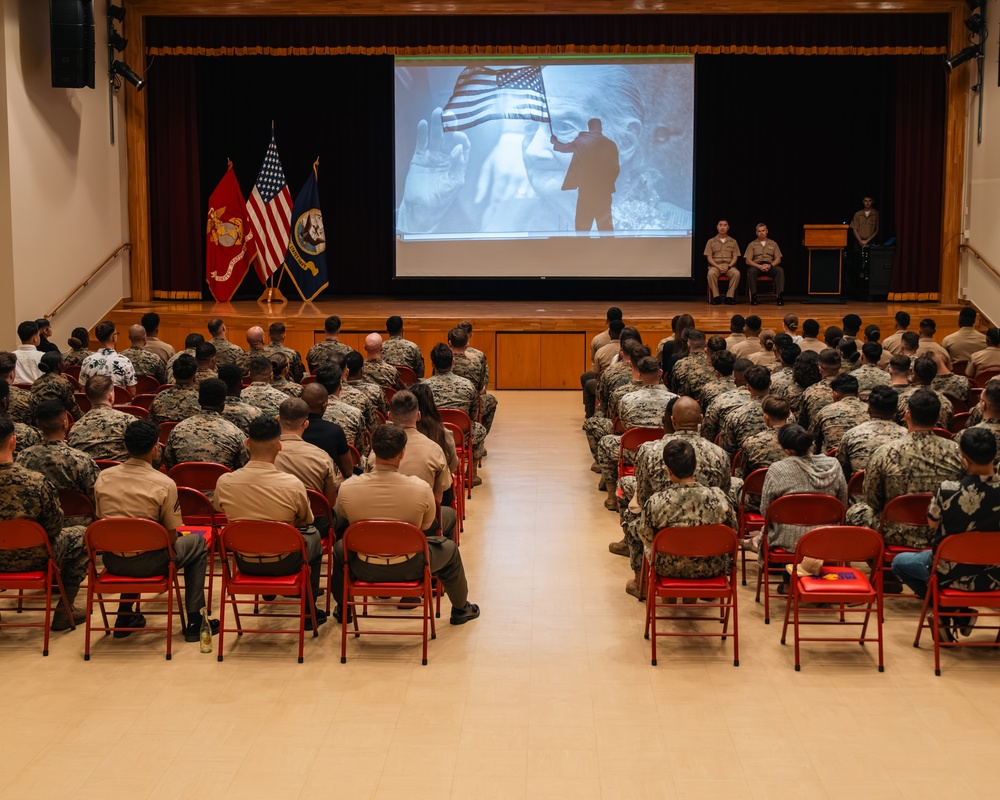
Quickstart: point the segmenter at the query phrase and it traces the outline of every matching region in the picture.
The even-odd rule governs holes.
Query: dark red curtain
[[[893,300],[924,300],[937,298],[926,296],[939,292],[944,168],[946,101],[946,74],[939,59],[935,58],[897,58],[894,192],[896,204],[896,229],[898,236],[890,289]]]

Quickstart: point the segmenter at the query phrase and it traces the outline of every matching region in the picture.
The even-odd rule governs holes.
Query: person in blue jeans
[[[962,459],[967,475],[959,481],[944,481],[934,494],[928,509],[928,524],[934,533],[930,549],[912,553],[900,553],[892,562],[892,572],[920,597],[925,598],[935,551],[946,536],[971,531],[998,531],[1000,526],[1000,478],[995,474],[994,463],[997,452],[997,442],[992,433],[986,428],[971,428],[963,431],[959,441]],[[1000,588],[1000,565],[968,565],[941,561],[938,566],[939,587],[967,591],[994,591]],[[937,620],[937,631],[942,640],[955,641],[957,631],[966,636],[970,635],[974,624],[974,609],[960,609],[958,616]]]

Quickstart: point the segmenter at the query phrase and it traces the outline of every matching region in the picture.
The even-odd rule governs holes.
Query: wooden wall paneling
[[[117,101],[124,104],[126,162],[127,166],[127,192],[129,227],[129,236],[132,242],[130,257],[130,295],[133,300],[144,302],[152,298],[151,273],[151,255],[147,134],[147,112],[146,93],[136,91],[123,81],[123,88],[118,92]],[[126,61],[145,77],[145,64],[144,15],[130,8],[123,25],[128,44],[124,52]]]
[[[310,348],[314,343],[314,337],[311,331],[294,331],[286,329],[285,346],[295,350],[299,353],[302,358],[304,366],[307,353]]]
[[[364,341],[366,337],[371,331],[364,332],[354,331],[346,331],[342,330],[338,335],[338,339],[364,355]]]
[[[473,336],[472,345],[484,353],[490,370],[489,389],[496,389],[496,331],[491,331],[475,330]]]
[[[961,242],[965,198],[964,185],[968,123],[967,113],[974,62],[970,62],[967,66],[952,71],[948,77],[947,117],[944,174],[943,178],[944,190],[942,216],[939,301],[948,305],[958,303],[961,261],[958,246]],[[964,5],[953,10],[950,16],[950,54],[956,54],[968,44],[968,32],[964,24],[968,10]],[[991,80],[990,74],[991,66],[984,69],[984,80]],[[975,107],[970,114],[979,114]]]
[[[533,333],[517,333],[499,332],[496,337],[496,389],[541,389],[541,339],[545,334]]]
[[[583,356],[584,348],[590,344],[584,331],[565,333],[541,333],[539,345],[540,353],[540,373],[539,388],[561,390],[580,388],[580,375],[589,368],[588,360]]]

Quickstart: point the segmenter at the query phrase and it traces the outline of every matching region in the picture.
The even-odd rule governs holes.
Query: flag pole
[[[551,113],[550,112],[547,100],[547,92],[545,89],[544,79],[542,73],[543,68],[539,67],[539,80],[542,87],[542,94],[545,105],[546,117],[547,117],[550,131],[550,136],[554,136],[552,125]]]

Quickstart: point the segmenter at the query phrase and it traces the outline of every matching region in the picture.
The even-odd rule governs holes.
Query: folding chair
[[[845,513],[844,505],[835,497],[823,494],[802,493],[783,495],[770,504],[766,512],[760,549],[762,563],[758,572],[757,587],[755,601],[760,602],[761,590],[764,586],[765,624],[770,622],[770,598],[781,596],[771,592],[772,573],[784,574],[787,563],[794,563],[795,553],[779,548],[771,548],[768,543],[768,531],[773,523],[814,527],[829,525],[843,525]]]
[[[946,428],[938,427],[933,428],[933,433],[939,437],[951,441],[954,435],[952,431]]]
[[[116,407],[130,405],[133,397],[129,391],[123,387],[114,384],[114,394],[113,405]]]
[[[429,550],[426,537],[416,526],[400,521],[370,520],[354,523],[344,532],[343,543],[344,565],[343,596],[339,598],[341,611],[341,663],[346,663],[346,654],[348,617],[353,616],[353,632],[356,639],[361,635],[422,636],[422,664],[427,665],[428,628],[432,639],[437,637],[432,609],[433,593],[431,579]],[[415,553],[422,553],[424,558],[423,573],[421,579],[409,581],[358,581],[351,576],[349,567],[352,553],[389,558]],[[383,596],[398,597],[420,597],[422,628],[420,632],[391,629],[360,630],[358,622],[358,606],[364,606],[364,616],[368,616],[367,607],[395,607],[397,600],[377,600]],[[376,619],[414,619],[411,615],[379,614],[370,616]],[[357,602],[356,597],[363,597],[363,602]]]
[[[951,370],[954,375],[966,376],[966,369],[968,365],[968,360],[956,360],[952,362]]]
[[[769,295],[777,298],[777,294],[774,287],[774,278],[767,274],[759,273],[757,279],[757,295],[758,299],[763,295]],[[749,288],[749,278],[747,278],[747,297],[748,301],[752,301],[753,297]]]
[[[971,412],[966,411],[964,412],[958,412],[954,414],[953,421],[950,427],[950,432],[954,434],[962,432],[966,428]]]
[[[139,406],[131,405],[116,406],[116,410],[133,416],[139,419],[148,419],[148,409]]]
[[[220,609],[220,624],[217,660],[222,661],[224,657],[224,636],[227,631],[235,631],[239,637],[245,633],[260,634],[294,634],[298,636],[298,663],[304,662],[304,637],[307,612],[311,620],[313,637],[318,636],[305,542],[300,532],[289,524],[269,521],[236,521],[228,524],[223,530],[221,540],[223,559],[223,596]],[[270,557],[301,553],[301,569],[289,575],[277,576],[246,575],[229,555],[237,553],[246,556]],[[241,603],[268,606],[295,604],[299,608],[297,613],[263,613],[259,615],[274,618],[297,618],[298,624],[295,629],[255,628],[244,628],[238,607]],[[232,628],[226,625],[226,602],[231,603],[235,624]],[[238,600],[236,595],[253,595],[253,600]],[[276,595],[274,600],[259,599],[260,595]]]
[[[210,614],[214,587],[215,567],[215,557],[219,552],[218,542],[221,530],[225,522],[225,516],[220,512],[215,511],[211,501],[205,494],[198,490],[187,486],[178,486],[177,489],[182,518],[184,525],[194,527],[205,527],[210,530],[206,536],[208,585],[206,614]]]
[[[727,296],[730,283],[728,275],[720,275],[718,277],[718,283],[719,297],[724,300]],[[706,292],[707,300],[711,303],[712,296],[710,287],[706,285]],[[733,298],[738,300],[739,292],[738,288]]]
[[[65,518],[72,517],[77,517],[88,518],[92,521],[97,518],[94,504],[87,495],[77,490],[67,489],[60,489],[58,493],[60,506]]]
[[[92,409],[92,405],[85,392],[77,391],[74,394],[74,398],[79,408],[85,413]]]
[[[913,493],[892,498],[884,507],[880,519],[878,530],[884,541],[886,528],[890,524],[899,524],[917,527],[927,527],[927,513],[932,494],[928,493]],[[904,546],[885,544],[882,566],[883,573],[891,572],[891,565],[894,558],[901,553],[910,552],[919,552],[922,548],[913,548]],[[886,595],[912,597],[912,595],[900,595]]]
[[[143,408],[148,411],[156,397],[156,392],[152,393],[138,394],[132,400],[132,406]]]
[[[77,377],[73,375],[63,372],[63,376],[70,384],[73,388],[74,392],[82,391],[82,388]]]
[[[305,386],[311,383],[316,382],[316,375],[305,375],[300,382],[300,385]]]
[[[721,640],[726,641],[730,616],[733,624],[732,634],[734,647],[733,664],[739,667],[737,593],[736,586],[736,560],[739,544],[736,532],[727,526],[719,524],[693,527],[663,528],[656,533],[651,548],[652,553],[647,574],[645,639],[651,639],[651,665],[657,666],[657,637],[719,637],[717,632],[684,630],[659,632],[656,623],[663,620],[707,621],[722,623]],[[689,557],[705,557],[728,555],[732,558],[729,572],[713,578],[697,579],[670,578],[658,575],[655,570],[656,556],[660,554]],[[720,615],[708,617],[684,614],[658,615],[657,609],[666,610],[665,606],[657,606],[656,598],[667,599],[690,598],[712,598],[718,601],[710,605],[700,604],[694,608],[718,608]]]
[[[1000,370],[996,369],[989,369],[978,373],[973,380],[976,386],[980,388],[984,388],[987,382],[991,379],[1000,375]]]
[[[984,566],[1000,564],[1000,531],[970,531],[945,537],[938,546],[933,561],[927,595],[924,601],[913,647],[918,647],[924,625],[937,624],[942,612],[972,606],[994,609],[993,613],[983,613],[976,608],[972,613],[973,619],[1000,617],[1000,591],[972,592],[940,586],[939,563],[945,561],[959,564]],[[935,675],[940,677],[940,647],[1000,647],[1000,625],[982,627],[977,625],[977,629],[999,632],[994,640],[940,642],[936,631],[932,631],[935,654]],[[933,622],[927,619],[929,610],[933,612]]]
[[[207,496],[211,496],[215,490],[218,478],[222,475],[232,471],[224,465],[212,462],[182,462],[170,469],[168,475],[179,486],[187,486],[198,490]]]
[[[864,495],[864,484],[865,470],[859,470],[853,474],[848,482],[848,492],[849,498],[858,498],[863,499]]]
[[[85,537],[88,555],[87,618],[84,660],[91,660],[91,630],[103,631],[106,637],[116,629],[109,623],[104,595],[138,594],[167,594],[164,600],[150,599],[145,603],[166,603],[166,612],[145,612],[146,614],[166,617],[165,626],[136,628],[119,628],[119,630],[152,632],[166,632],[166,660],[171,660],[175,592],[178,605],[177,611],[183,626],[185,621],[173,549],[168,532],[158,523],[143,519],[121,518],[108,518],[95,521],[86,530]],[[164,575],[140,578],[113,574],[106,567],[97,573],[97,557],[105,552],[137,554],[166,549],[168,560],[167,571]],[[95,627],[92,623],[95,597],[99,603],[103,625]]]
[[[395,388],[386,386],[381,386],[385,398],[387,406],[391,403],[392,399],[395,394],[397,390]]]
[[[472,453],[472,421],[466,412],[459,409],[439,408],[442,423],[450,423],[458,427],[461,437],[455,440],[456,450],[463,450],[459,454],[460,460],[464,458],[466,468],[465,472],[466,492],[467,499],[471,499],[472,488],[475,472],[475,460]]]
[[[179,423],[176,421],[167,421],[159,423],[159,430],[158,443],[162,446],[166,446],[169,436],[173,429]]]
[[[64,376],[72,376],[79,384],[79,378],[82,365],[78,364],[67,366],[63,369]]]
[[[158,380],[155,377],[148,375],[137,376],[136,390],[137,394],[143,394],[150,393],[154,394],[158,391],[160,384]]]
[[[631,428],[623,433],[620,440],[620,451],[618,465],[618,473],[619,477],[634,475],[635,469],[634,464],[624,464],[624,455],[626,451],[636,451],[643,443],[663,438],[663,430],[661,426],[657,428]]]
[[[161,384],[158,388],[156,394],[161,393],[166,390],[175,386],[171,382],[166,384]]]
[[[0,572],[0,590],[13,590],[18,592],[16,612],[44,610],[44,618],[38,622],[11,622],[0,617],[0,631],[4,628],[38,627],[43,629],[43,657],[48,655],[53,610],[52,601],[53,584],[57,589],[61,607],[68,610],[70,606],[61,577],[61,573],[46,531],[38,522],[24,519],[0,520],[0,551],[20,550],[31,548],[44,548],[47,557],[45,566],[40,569],[22,572]],[[44,606],[24,606],[24,591],[37,591],[43,594],[45,601]],[[68,613],[71,629],[75,630],[72,613]]]
[[[970,389],[970,398],[969,403],[970,407],[977,405],[980,401],[983,390],[984,387],[972,386]]]
[[[408,387],[418,380],[415,373],[412,368],[404,365],[396,365],[396,369],[405,387]]]
[[[824,563],[819,576],[802,577],[793,568],[789,590],[789,601],[786,606],[781,642],[785,644],[790,612],[793,619],[795,670],[800,671],[800,641],[855,641],[862,646],[873,639],[866,636],[873,603],[875,608],[878,649],[878,672],[884,672],[882,619],[883,610],[882,573],[879,569],[872,570],[873,582],[860,571],[850,566],[850,562],[880,563],[883,556],[883,544],[879,533],[866,527],[840,525],[816,528],[804,534],[797,544],[793,563],[798,564],[806,557],[834,563]],[[861,626],[859,637],[801,637],[800,625]],[[800,620],[801,603],[834,604],[836,608],[809,608],[810,612],[820,615],[838,613],[841,619],[832,621]],[[863,613],[863,622],[849,623],[844,620],[844,614]],[[865,608],[851,608],[862,603]]]
[[[457,517],[457,533],[464,531],[464,520],[466,515],[465,476],[468,470],[467,460],[472,454],[463,446],[464,436],[462,431],[456,424],[449,422],[442,422],[443,426],[452,436],[459,462],[458,468],[452,473],[453,483],[454,505]]]
[[[325,529],[319,529],[323,546],[323,554],[327,561],[326,570],[326,612],[329,616],[331,609],[333,557],[333,546],[336,540],[333,524],[334,516],[330,502],[326,496],[315,490],[307,489],[307,494],[311,510],[316,521],[323,517],[329,521]]]
[[[349,443],[348,446],[352,461],[352,466],[356,467],[360,465],[361,461],[361,455],[357,448],[352,444]]]
[[[745,542],[764,527],[764,518],[760,513],[747,510],[747,497],[761,495],[768,468],[753,470],[746,478],[742,487],[738,511],[738,534],[741,544],[741,584],[746,586],[746,557]]]
[[[969,406],[965,401],[949,396],[948,397],[952,404],[953,414],[957,416],[959,414],[969,412]]]

